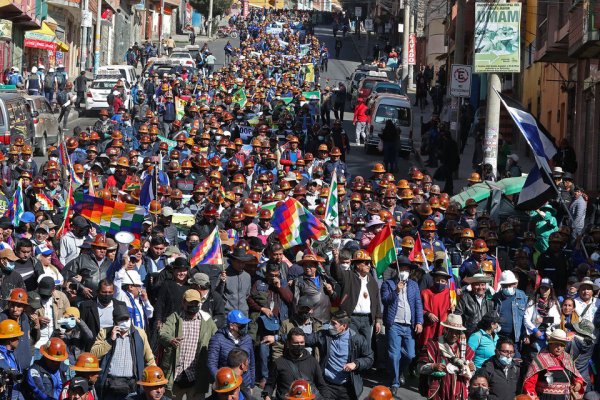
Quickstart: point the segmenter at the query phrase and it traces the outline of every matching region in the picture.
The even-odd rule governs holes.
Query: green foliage
[[[231,6],[234,0],[213,0],[213,17],[219,15],[223,15]],[[209,6],[209,0],[190,0],[191,6],[205,17],[203,18],[208,18]]]

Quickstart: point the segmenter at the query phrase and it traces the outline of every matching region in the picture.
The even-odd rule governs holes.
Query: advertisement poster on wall
[[[476,73],[505,73],[520,72],[520,47],[521,3],[498,3],[476,2],[475,7],[474,69]]]

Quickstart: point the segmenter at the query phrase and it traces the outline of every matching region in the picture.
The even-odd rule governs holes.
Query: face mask
[[[289,347],[289,352],[292,356],[297,358],[297,357],[301,356],[305,348],[305,346],[303,345],[294,344]]]
[[[515,294],[516,290],[514,287],[510,287],[508,288],[504,288],[502,289],[502,293],[506,296],[513,296]]]
[[[447,286],[446,284],[436,283],[434,283],[433,287],[433,291],[436,292],[440,292],[446,288]]]
[[[407,271],[400,271],[399,273],[399,277],[400,281],[404,282],[408,280],[409,276],[409,272]]]
[[[131,321],[128,319],[129,320],[119,322],[118,325],[119,329],[124,333],[129,331],[131,325]]]
[[[126,121],[125,120],[124,125],[129,127],[130,125],[131,127],[131,122],[130,121]]]
[[[110,174],[114,174],[116,169],[115,167],[111,167],[110,166],[109,171]]]
[[[15,263],[10,261],[6,261],[3,268],[5,271],[9,272],[13,271],[15,267]]]
[[[349,263],[340,263],[340,268],[341,266],[342,270],[350,270],[351,266],[351,263],[347,262]]]
[[[333,327],[330,327],[328,331],[329,331],[329,334],[333,336],[337,336],[339,334],[337,330]]]
[[[332,242],[334,248],[339,248],[341,244],[341,239],[333,239]]]
[[[194,305],[192,306],[187,306],[187,312],[188,314],[193,315],[197,314],[200,310],[200,306],[198,305]]]
[[[247,334],[248,332],[248,325],[244,325],[240,327],[239,326],[238,333],[241,335],[239,336],[243,336]]]
[[[470,398],[475,399],[481,400],[483,399],[487,399],[487,398],[489,394],[489,389],[487,388],[481,387],[471,388],[469,395]]]
[[[113,297],[112,295],[100,294],[99,293],[97,297],[99,303],[104,306],[109,305]]]
[[[58,162],[58,158],[56,157],[50,157],[50,160],[53,161]]]
[[[74,317],[70,317],[68,318],[64,318],[58,321],[61,327],[65,328],[66,329],[71,329],[75,328],[76,324],[76,320]]]
[[[507,366],[511,364],[512,362],[512,357],[507,357],[502,355],[498,357],[499,362],[504,366]]]
[[[499,324],[494,330],[494,331],[496,334],[500,332],[501,331],[501,327]]]

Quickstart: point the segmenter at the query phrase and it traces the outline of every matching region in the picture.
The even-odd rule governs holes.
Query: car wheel
[[[45,131],[42,136],[38,141],[37,148],[37,152],[39,156],[46,156],[47,154],[47,135]]]

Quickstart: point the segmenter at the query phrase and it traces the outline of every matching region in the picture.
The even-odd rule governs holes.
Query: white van
[[[137,74],[134,67],[130,65],[109,65],[98,68],[96,76],[108,76],[121,75],[132,87],[137,81]]]
[[[369,113],[370,121],[367,126],[368,130],[367,139],[365,142],[365,150],[368,154],[372,149],[376,149],[380,140],[379,136],[382,132],[388,119],[391,119],[394,124],[401,129],[399,151],[402,156],[408,156],[413,150],[413,117],[410,99],[403,95],[383,93],[374,97],[370,104]]]

